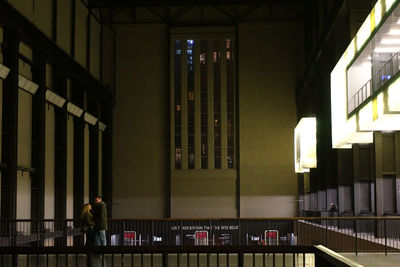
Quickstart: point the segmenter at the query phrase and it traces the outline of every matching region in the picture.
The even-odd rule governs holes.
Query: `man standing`
[[[94,199],[93,216],[95,237],[95,245],[98,246],[106,246],[106,236],[105,232],[107,231],[107,209],[106,204],[102,201],[102,197],[97,195]]]

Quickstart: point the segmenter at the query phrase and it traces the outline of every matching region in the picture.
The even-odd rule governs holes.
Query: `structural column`
[[[397,214],[400,214],[400,132],[395,132],[395,173],[396,171],[395,178],[395,200],[396,208],[395,210]]]
[[[102,164],[103,168],[102,175],[102,190],[103,200],[107,203],[108,209],[108,213],[111,218],[112,214],[112,206],[113,194],[112,196],[113,189],[113,185],[112,181],[113,175],[112,168],[113,164],[112,151],[113,145],[112,147],[113,125],[113,109],[111,104],[105,104],[104,110],[105,116],[105,123],[107,124],[107,128],[103,133],[103,143],[102,150],[103,148],[102,159]]]
[[[99,130],[97,125],[90,125],[89,128],[89,201],[93,200],[95,196],[99,195],[98,188],[99,190],[99,173],[98,169],[99,153]],[[90,113],[97,118],[99,118],[98,103],[96,99],[92,99],[88,96],[88,105]]]
[[[73,147],[74,155],[74,160],[73,164],[74,168],[73,194],[74,202],[74,218],[79,218],[82,206],[84,202],[84,129],[85,125],[84,124],[83,115],[79,118],[74,116],[74,130],[73,137],[74,143]],[[83,107],[84,91],[77,85],[75,81],[72,81],[71,95],[71,99],[74,104],[82,108]]]
[[[67,114],[66,105],[64,105],[63,108],[55,107],[55,214],[55,218],[62,219],[66,219],[66,200],[67,178]],[[67,78],[63,72],[55,66],[53,66],[53,87],[56,93],[65,99],[67,98]]]
[[[380,132],[374,132],[373,139],[374,139],[375,157],[375,195],[376,203],[375,201],[376,216],[383,216],[384,212],[384,199],[383,192],[384,194],[383,181],[383,165],[382,158],[383,160],[382,147],[382,133]]]
[[[46,85],[46,60],[43,54],[39,51],[35,49],[33,52],[33,66],[32,73],[33,81],[39,85],[39,87],[32,99],[32,157],[31,155],[32,163],[32,168],[37,171],[31,173],[31,218],[44,218],[44,197],[45,175],[45,129],[46,125],[45,121],[46,103],[45,97]]]
[[[2,161],[8,166],[2,171],[1,190],[1,218],[6,219],[16,219],[16,213],[17,181],[17,158],[18,114],[18,80],[19,66],[18,62],[19,54],[19,45],[20,41],[17,32],[13,29],[4,26],[3,31],[3,49],[3,64],[10,68],[10,72],[3,84],[3,117],[2,121],[3,125],[2,144]]]
[[[337,168],[338,190],[338,197],[339,215],[348,216],[354,216],[353,207],[352,187],[353,181],[353,161],[352,150],[348,149],[337,150]]]

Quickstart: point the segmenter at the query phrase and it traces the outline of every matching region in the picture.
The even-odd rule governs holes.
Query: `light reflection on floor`
[[[340,253],[341,255],[358,263],[367,267],[383,266],[387,267],[394,266],[400,266],[400,253],[388,253],[386,256],[385,253],[379,252],[381,253],[358,253],[358,256],[354,253]]]

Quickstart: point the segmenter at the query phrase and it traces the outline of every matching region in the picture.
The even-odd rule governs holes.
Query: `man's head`
[[[100,196],[96,196],[94,199],[94,203],[97,204],[101,202],[102,202],[102,197]]]

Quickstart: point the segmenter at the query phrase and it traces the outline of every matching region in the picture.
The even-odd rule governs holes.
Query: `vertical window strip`
[[[209,156],[210,146],[214,157],[212,164],[215,169],[221,169],[226,162],[229,169],[235,168],[235,93],[235,73],[233,48],[234,44],[231,39],[207,40],[199,40],[199,52],[195,55],[195,40],[186,39],[184,40],[174,40],[174,109],[174,126],[175,169],[183,169],[183,161],[187,160],[189,169],[195,169],[195,129],[199,127],[197,134],[200,134],[201,145],[198,152],[201,157],[201,170],[210,168]],[[195,127],[195,97],[200,105],[200,124]],[[226,140],[227,158],[222,159],[222,135]],[[208,122],[209,108],[212,107],[213,125],[210,129]],[[223,81],[226,85],[226,94],[222,100]],[[195,96],[195,83],[200,88],[199,96]],[[222,118],[226,119],[226,128],[222,129],[221,122]],[[199,81],[195,76],[195,68],[199,68]],[[183,141],[187,143],[187,152],[182,150]],[[182,110],[182,103],[186,102],[186,110]],[[226,104],[226,112],[222,107],[222,103]],[[208,69],[208,60],[211,64],[211,69]],[[222,115],[222,109],[226,113],[226,117]],[[187,54],[184,60],[182,54]],[[214,136],[209,140],[209,135]],[[222,51],[227,55],[221,55]],[[221,60],[223,56],[227,60]],[[222,68],[226,69],[223,73]]]
[[[200,45],[200,88],[201,122],[201,169],[208,169],[208,88],[207,84],[208,79],[207,72],[207,40],[201,40]]]
[[[175,103],[174,112],[174,119],[175,123],[174,127],[174,131],[175,153],[175,169],[182,169],[182,138],[181,134],[182,120],[182,114],[181,92],[182,88],[181,79],[181,69],[182,65],[181,60],[181,40],[174,40],[174,67],[175,65],[174,72],[174,105]]]
[[[234,131],[235,127],[234,122],[234,69],[233,50],[232,48],[233,44],[231,39],[227,39],[226,42],[226,76],[227,74],[226,80],[227,86],[226,84],[227,90],[227,137],[228,153],[227,163],[228,169],[233,169],[235,166],[234,150],[235,144],[235,140]]]
[[[188,169],[194,169],[195,167],[195,108],[194,75],[195,60],[194,57],[194,40],[187,40],[187,100],[187,108],[188,106],[187,115],[187,119],[188,131],[187,133],[188,137]]]
[[[219,45],[220,41],[216,40],[214,43],[213,58],[214,88],[214,169],[221,169],[221,50]]]

